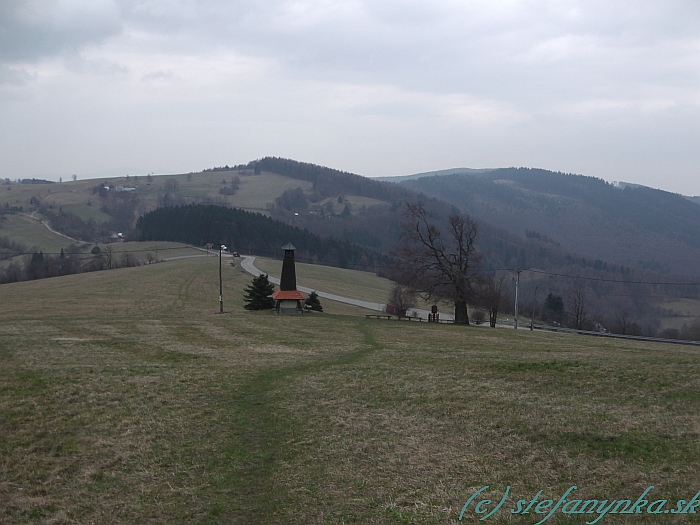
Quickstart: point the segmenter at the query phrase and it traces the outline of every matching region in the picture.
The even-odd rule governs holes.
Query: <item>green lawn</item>
[[[0,286],[0,523],[455,523],[468,496],[488,484],[483,496],[496,500],[511,486],[507,509],[543,490],[543,497],[556,498],[574,484],[581,498],[635,498],[651,484],[653,498],[690,499],[700,488],[698,433],[700,429],[700,351],[696,348],[523,331],[372,320],[330,313],[286,317],[243,310],[242,291],[251,278],[239,268],[224,265],[225,315],[218,314],[218,259],[200,258]],[[699,514],[683,516],[607,515],[599,523],[698,523]],[[514,516],[504,509],[484,522],[535,524],[542,516]],[[582,524],[591,517],[554,515],[547,523]],[[463,522],[478,523],[472,504]]]
[[[62,206],[63,211],[69,213],[76,215],[85,221],[89,221],[91,219],[97,223],[101,223],[110,220],[111,217],[106,213],[100,209],[100,205],[99,198],[88,200],[89,204],[85,203]]]
[[[23,244],[29,249],[35,249],[50,253],[59,253],[60,249],[65,247],[72,243],[69,239],[60,236],[53,233],[49,230],[39,221],[23,214],[8,214],[4,220],[0,222],[0,236],[7,237],[16,242]]]

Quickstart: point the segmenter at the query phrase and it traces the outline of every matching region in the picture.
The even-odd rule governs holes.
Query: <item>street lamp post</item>
[[[219,256],[219,286],[220,290],[219,299],[220,309],[220,313],[224,313],[223,300],[222,277],[222,250],[226,250],[226,246],[220,243]]]
[[[520,274],[522,270],[519,268],[516,270],[517,274],[516,287],[515,291],[514,320],[514,328],[518,330],[518,294],[519,282]]]

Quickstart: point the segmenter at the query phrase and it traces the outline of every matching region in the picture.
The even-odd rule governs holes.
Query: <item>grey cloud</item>
[[[0,85],[15,86],[23,86],[36,80],[36,73],[31,73],[24,68],[12,67],[0,64]]]
[[[175,77],[172,71],[168,70],[169,71],[158,71],[152,72],[142,76],[141,80],[146,82],[151,81],[167,80],[171,80]]]
[[[117,75],[124,75],[129,72],[129,68],[117,62],[103,58],[91,59],[86,58],[78,53],[72,52],[65,54],[65,64],[68,70],[84,75],[102,76]]]
[[[583,3],[571,0],[562,2],[475,3],[380,0],[362,2],[288,1],[281,0],[222,2],[210,0],[132,0],[121,3],[126,19],[141,29],[169,35],[165,47],[195,54],[228,47],[241,53],[276,60],[292,77],[347,82],[391,84],[405,89],[443,93],[466,92],[482,96],[514,97],[532,101],[599,95],[614,96],[627,92],[631,84],[696,81],[698,68],[688,68],[688,62],[694,55],[700,33],[700,3],[688,0],[622,2],[595,0]]]
[[[24,68],[16,67],[10,67],[6,65],[0,64],[0,101],[19,100],[26,100],[28,96],[27,90],[27,86],[35,83],[37,76],[35,72],[30,72]]]
[[[70,2],[64,2],[57,0],[3,0],[0,4],[0,61],[8,63],[19,62],[35,62],[43,58],[58,55],[66,51],[77,51],[88,45],[103,42],[106,38],[121,33],[122,27],[118,6],[111,0],[86,0]]]
[[[213,49],[231,49],[242,54],[275,60],[293,77],[322,80],[385,83],[408,89],[445,93],[466,92],[483,95],[519,93],[525,99],[538,100],[543,92],[542,78],[547,76],[546,96],[582,95],[593,90],[617,89],[635,82],[662,82],[669,78],[690,81],[698,79],[685,60],[700,36],[700,4],[693,0],[621,2],[600,0],[551,2],[543,0],[506,3],[403,0],[341,1],[302,0],[294,2],[283,0],[104,0],[61,3],[56,0],[5,0],[0,6],[0,61],[30,60],[99,43],[127,28],[155,36],[147,51],[209,55]]]

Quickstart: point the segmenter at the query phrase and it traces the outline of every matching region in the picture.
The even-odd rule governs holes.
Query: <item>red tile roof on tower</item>
[[[273,300],[305,300],[305,297],[297,290],[290,290],[284,291],[280,290],[276,290],[272,295]]]

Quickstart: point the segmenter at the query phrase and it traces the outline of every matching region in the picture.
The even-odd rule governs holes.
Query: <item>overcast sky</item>
[[[247,162],[265,156],[281,156],[371,176],[389,176],[456,167],[538,167],[642,184],[691,195],[700,195],[700,2],[696,0],[549,0],[354,0],[0,0],[0,177],[16,178],[66,175],[176,173]]]

